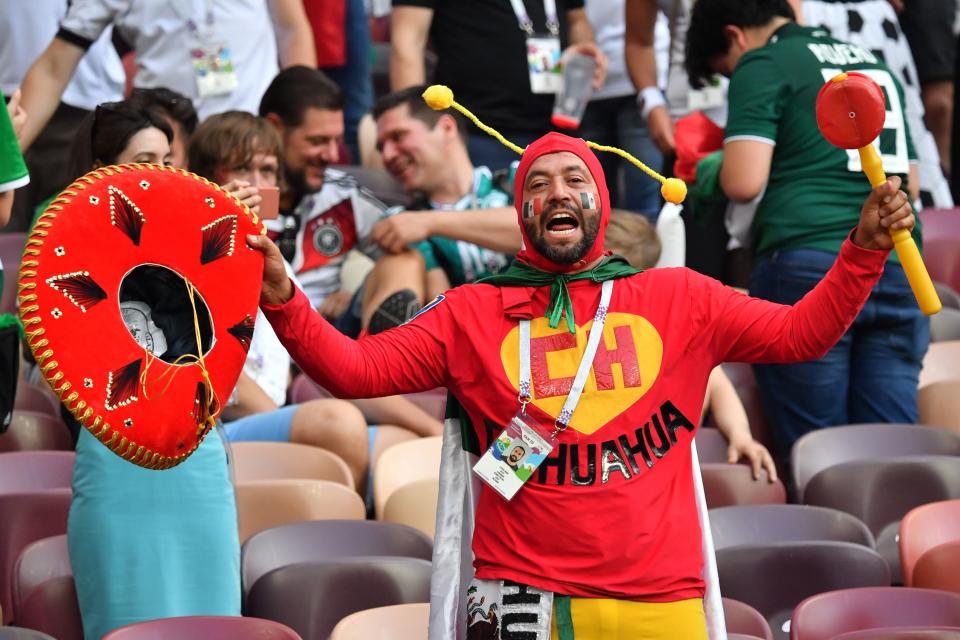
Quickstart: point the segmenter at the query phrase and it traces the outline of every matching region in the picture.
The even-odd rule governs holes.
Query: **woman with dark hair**
[[[210,433],[186,461],[167,471],[148,470],[119,458],[85,429],[80,429],[73,479],[73,494],[68,523],[68,544],[86,639],[99,638],[117,627],[150,619],[195,615],[240,615],[239,544],[236,507],[221,431]],[[72,155],[79,175],[102,166],[132,162],[169,163],[172,133],[164,118],[153,111],[133,108],[124,102],[98,106]],[[139,300],[127,300],[121,291],[120,306],[125,319],[130,306],[149,315],[151,306]],[[146,314],[141,333],[162,334]]]

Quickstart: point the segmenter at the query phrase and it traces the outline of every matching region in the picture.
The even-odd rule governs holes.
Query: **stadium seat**
[[[710,510],[709,517],[714,543],[717,549],[746,545],[757,545],[770,543],[814,541],[818,540],[848,542],[874,548],[874,538],[867,526],[852,515],[833,509],[801,505],[764,504],[725,507]]]
[[[0,627],[0,640],[58,640],[46,634],[35,630],[15,627]]]
[[[763,638],[758,636],[748,634],[732,633],[727,633],[727,640],[763,640]]]
[[[318,447],[288,442],[237,442],[231,444],[232,459],[234,467],[234,481],[238,483],[263,480],[286,479],[310,479],[331,481],[355,489],[355,484],[351,471],[344,460],[331,451]]]
[[[44,383],[38,385],[20,380],[17,386],[14,404],[17,410],[37,412],[59,417],[59,401],[52,390]]]
[[[16,624],[41,631],[59,640],[84,640],[81,618],[73,575],[66,575],[49,579],[34,587],[21,603],[17,612]]]
[[[921,555],[912,569],[912,585],[918,588],[927,588],[960,593],[960,540],[945,543],[932,548]]]
[[[924,261],[932,279],[946,284],[955,290],[960,291],[960,209],[934,209],[926,208],[918,212],[922,227]]]
[[[13,597],[12,595],[14,619],[18,619],[22,604],[35,588],[50,579],[73,575],[69,557],[66,535],[58,535],[33,542],[24,549],[16,561],[14,568]]]
[[[934,281],[934,287],[939,297],[944,308],[960,310],[960,292],[945,284],[940,282]]]
[[[807,433],[796,442],[791,453],[791,464],[795,486],[801,502],[807,502],[804,497],[807,484],[814,475],[834,465],[851,461],[919,455],[960,455],[960,436],[941,429],[905,424],[861,424],[826,428]]]
[[[949,308],[942,308],[944,309],[930,317],[930,339],[931,343],[960,340],[960,310]]]
[[[945,428],[960,434],[960,380],[945,380],[930,384],[919,389],[917,394],[918,414],[918,422],[924,425]]]
[[[914,586],[911,577],[915,565],[926,552],[942,544],[960,541],[960,500],[948,500],[921,505],[911,510],[903,516],[899,531],[899,550],[905,586]]]
[[[73,451],[74,445],[67,427],[60,418],[47,413],[16,409],[13,413],[11,423],[7,431],[0,435],[0,452],[44,450]]]
[[[2,232],[0,236],[0,261],[6,266],[2,271],[2,295],[0,295],[0,314],[7,313],[16,313],[16,307],[17,281],[20,261],[25,243],[26,234],[22,232]]]
[[[442,437],[436,436],[406,441],[395,445],[383,452],[374,468],[373,490],[376,519],[382,519],[383,509],[389,496],[401,486],[419,480],[439,478],[440,457]]]
[[[960,380],[960,340],[953,341],[931,342],[923,361],[923,365],[919,376],[918,387],[922,388],[928,385],[945,380]]]
[[[341,484],[320,480],[306,480],[286,479],[238,483],[235,488],[238,513],[240,541],[244,542],[254,534],[268,528],[290,523],[326,519],[352,519],[361,520],[365,518],[365,505],[355,491]]]
[[[293,379],[288,390],[288,398],[290,404],[300,404],[317,399],[331,398],[331,395],[313,382],[310,378],[303,374],[299,374]]]
[[[757,504],[785,504],[786,494],[784,486],[780,480],[769,482],[766,472],[762,470],[760,480],[753,480],[751,467],[745,465],[722,463],[701,463],[701,470],[708,509],[736,505]]]
[[[695,436],[698,458],[701,465],[707,463],[727,463],[727,451],[728,443],[726,439],[718,429],[701,427],[697,431]]]
[[[960,640],[960,627],[925,627],[912,627],[892,628],[888,627],[849,632],[835,636],[832,640]]]
[[[874,628],[920,627],[935,626],[960,627],[960,595],[933,590],[901,587],[875,587],[871,588],[849,588],[812,596],[799,603],[793,613],[791,625],[791,640],[832,640],[841,634]]]
[[[103,640],[167,640],[175,638],[179,640],[303,640],[296,632],[285,625],[269,620],[248,617],[228,616],[187,616],[154,620],[128,625],[115,630],[104,636]]]
[[[391,493],[384,506],[382,521],[405,525],[416,529],[433,538],[435,534],[436,518],[439,489],[439,479],[427,479],[416,481],[403,485]]]
[[[758,610],[770,625],[774,638],[785,639],[789,631],[788,621],[795,606],[809,596],[831,590],[864,586],[880,586],[889,584],[889,570],[884,560],[873,550],[861,545],[844,542],[818,542],[791,542],[720,549],[716,553],[721,592],[726,596],[746,603]]]
[[[333,630],[329,640],[392,640],[399,638],[406,640],[428,640],[429,603],[414,603],[375,608],[357,612],[342,619]]]
[[[250,537],[241,549],[241,575],[245,596],[257,579],[276,568],[302,562],[334,560],[352,557],[390,556],[419,558],[430,562],[432,555],[432,541],[421,532],[413,528],[393,523],[359,520],[324,520],[294,523],[264,530]]]
[[[71,451],[20,451],[0,453],[0,494],[20,493],[48,489],[71,488],[75,454]]]
[[[271,571],[259,579],[253,586],[248,596],[247,613],[254,616],[275,620],[289,626],[306,639],[326,639],[341,619],[355,612],[390,605],[429,602],[431,564],[425,560],[410,558],[378,558],[358,558],[327,562],[294,564]]]
[[[766,640],[773,640],[773,635],[768,623],[758,611],[746,603],[723,596],[722,600],[726,629],[728,633],[728,640],[732,634],[741,634],[747,637],[757,637]]]
[[[913,508],[931,502],[960,498],[960,458],[951,456],[917,456],[876,460],[863,460],[848,462],[825,469],[812,478],[805,491],[805,503],[834,508],[854,515],[866,524],[875,537],[877,550],[889,564],[894,584],[902,583],[899,548],[897,542],[901,519]]]

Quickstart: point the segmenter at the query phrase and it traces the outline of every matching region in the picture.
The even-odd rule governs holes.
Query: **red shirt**
[[[703,595],[701,534],[695,505],[690,447],[712,368],[723,361],[788,362],[819,358],[842,336],[861,308],[882,271],[887,252],[864,250],[847,241],[827,277],[793,308],[751,298],[687,269],[656,269],[616,280],[602,340],[586,388],[567,431],[560,434],[554,451],[510,503],[485,486],[479,499],[473,545],[478,578],[507,579],[568,595],[671,602]],[[544,315],[549,289],[466,285],[450,291],[434,306],[400,328],[355,342],[341,335],[316,314],[300,291],[287,305],[263,307],[282,342],[306,373],[339,397],[369,397],[447,386],[469,413],[484,449],[518,410],[518,317],[531,317],[531,359],[534,402],[527,409],[550,424],[559,412],[586,343],[586,336],[600,299],[600,285],[586,280],[569,284],[579,331],[573,336],[564,325],[550,330]]]

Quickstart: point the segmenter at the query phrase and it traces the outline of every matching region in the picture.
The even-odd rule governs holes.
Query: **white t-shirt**
[[[234,109],[256,113],[262,95],[278,71],[277,47],[267,0],[73,0],[61,24],[62,36],[72,37],[78,44],[94,41],[112,24],[133,48],[137,67],[133,85],[142,88],[167,87],[192,99],[201,120],[212,114]],[[199,99],[191,51],[202,43],[221,46],[228,48],[239,86],[229,94]]]
[[[57,33],[61,19],[67,11],[68,0],[6,0],[0,16],[0,92],[9,97],[21,84],[31,65],[43,52]],[[78,109],[93,110],[98,103],[122,100],[125,76],[122,64],[111,42],[112,30],[107,29],[86,52],[62,97],[63,102]]]
[[[262,312],[258,309],[254,330],[243,371],[247,375],[263,390],[278,407],[285,405],[290,371],[291,358]],[[297,280],[290,265],[284,261],[287,274],[296,285],[300,284]]]
[[[625,0],[586,0],[585,8],[588,19],[595,32],[596,42],[608,59],[607,75],[603,87],[592,95],[594,100],[626,96],[638,93],[628,74],[625,58]],[[665,89],[669,60],[670,34],[667,19],[663,12],[659,10],[655,27],[654,46],[658,78],[658,86]]]

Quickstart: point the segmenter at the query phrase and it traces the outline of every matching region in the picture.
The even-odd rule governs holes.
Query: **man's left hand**
[[[597,91],[603,86],[606,76],[608,60],[606,56],[594,42],[581,42],[572,44],[565,49],[561,56],[561,64],[565,65],[567,61],[572,55],[579,54],[585,55],[593,58],[596,63],[592,85],[593,90]]]
[[[883,183],[873,189],[864,204],[861,213],[860,220],[853,238],[854,243],[863,248],[875,250],[890,250],[895,246],[889,232],[901,229],[912,230],[916,222],[908,195],[900,190],[901,180],[898,176],[891,176]]]
[[[401,253],[411,245],[425,240],[431,235],[428,212],[402,212],[379,221],[372,230],[370,238],[373,243],[381,247],[386,251],[393,254]]]
[[[327,296],[323,301],[318,308],[319,313],[329,320],[334,320],[344,313],[348,308],[352,298],[352,294],[346,291],[338,291]]]

